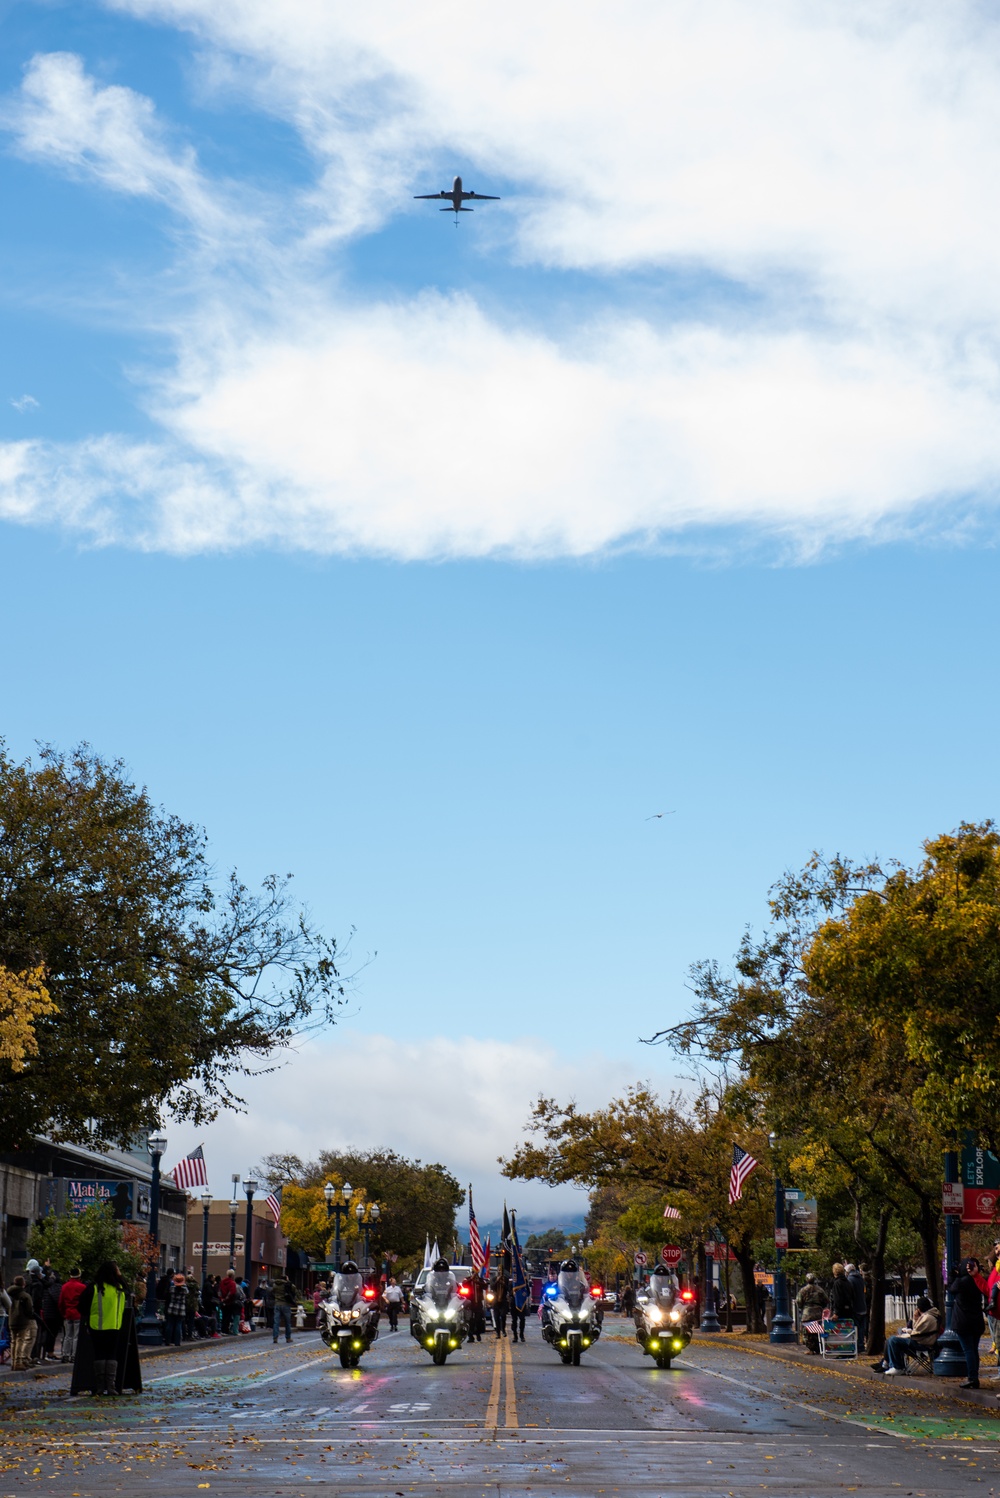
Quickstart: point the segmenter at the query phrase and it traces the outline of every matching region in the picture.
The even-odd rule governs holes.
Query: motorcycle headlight
[[[654,1306],[655,1307],[648,1307],[646,1312],[651,1322],[656,1323],[660,1322],[662,1318],[662,1313],[660,1309]]]
[[[356,1306],[352,1308],[351,1314],[352,1318],[356,1319],[360,1316],[361,1312],[360,1307]]]
[[[451,1307],[446,1309],[443,1314],[446,1319],[454,1319],[457,1314],[456,1308]]]
[[[679,1310],[675,1309],[670,1312],[670,1320],[673,1322],[678,1322],[681,1318],[681,1313]]]

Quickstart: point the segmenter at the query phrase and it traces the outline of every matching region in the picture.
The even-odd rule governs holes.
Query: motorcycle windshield
[[[350,1309],[361,1296],[363,1284],[362,1276],[358,1274],[345,1274],[337,1273],[334,1279],[333,1298],[338,1307],[342,1309]]]
[[[675,1292],[675,1282],[672,1276],[664,1276],[652,1275],[649,1281],[649,1292],[652,1299],[658,1304],[663,1307],[669,1308],[673,1303]]]
[[[433,1271],[429,1274],[426,1286],[426,1294],[438,1307],[447,1306],[457,1287],[457,1281],[454,1275],[449,1271]]]
[[[588,1288],[585,1278],[578,1272],[572,1272],[560,1271],[558,1278],[558,1287],[560,1296],[566,1299],[569,1305],[574,1309],[578,1309],[582,1303]]]

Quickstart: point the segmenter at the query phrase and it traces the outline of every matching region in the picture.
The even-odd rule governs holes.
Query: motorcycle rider
[[[333,1281],[324,1298],[335,1303],[339,1309],[350,1310],[363,1296],[364,1281],[356,1261],[348,1259],[334,1275]]]

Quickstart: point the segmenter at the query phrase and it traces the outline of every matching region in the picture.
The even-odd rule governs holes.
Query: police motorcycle
[[[411,1335],[431,1354],[434,1365],[443,1366],[450,1352],[456,1351],[469,1335],[471,1287],[466,1281],[460,1283],[445,1258],[439,1258],[434,1264],[421,1291],[411,1299],[410,1322]]]
[[[680,1291],[676,1276],[662,1264],[658,1263],[651,1272],[647,1290],[637,1297],[634,1315],[636,1338],[645,1355],[651,1356],[659,1368],[669,1368],[672,1360],[688,1346],[692,1338],[695,1301],[692,1291]]]
[[[601,1333],[603,1289],[598,1285],[590,1286],[574,1260],[568,1259],[561,1263],[557,1279],[544,1287],[542,1292],[541,1325],[542,1337],[558,1352],[563,1363],[579,1366],[582,1352],[598,1339]]]
[[[323,1342],[332,1350],[337,1349],[342,1367],[355,1368],[361,1357],[377,1338],[379,1318],[378,1292],[375,1286],[366,1285],[356,1263],[349,1259],[334,1276],[332,1286],[326,1299],[320,1302],[317,1309],[319,1328]]]

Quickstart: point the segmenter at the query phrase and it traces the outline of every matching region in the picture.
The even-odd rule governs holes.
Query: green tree
[[[93,1203],[78,1214],[48,1215],[33,1226],[28,1237],[28,1254],[42,1262],[48,1259],[64,1279],[76,1268],[87,1278],[92,1277],[105,1261],[118,1262],[130,1286],[145,1268],[140,1244],[133,1234],[126,1236],[109,1203]]]
[[[380,1217],[370,1236],[373,1254],[396,1253],[402,1265],[421,1263],[425,1237],[449,1245],[455,1234],[455,1211],[465,1201],[465,1192],[455,1178],[442,1164],[409,1160],[388,1149],[349,1152],[323,1151],[316,1161],[304,1162],[292,1155],[267,1156],[262,1167],[270,1187],[291,1186],[312,1192],[307,1199],[291,1195],[296,1202],[323,1202],[321,1188],[329,1180],[338,1186],[347,1180],[363,1200],[379,1203]],[[343,1233],[348,1242],[358,1239],[353,1214]],[[322,1233],[322,1216],[317,1208],[313,1231]]]
[[[0,968],[15,973],[43,972],[52,1008],[33,1015],[33,1043],[20,1058],[0,1057],[3,1096],[0,1147],[17,1147],[41,1131],[56,1139],[126,1144],[158,1121],[164,1110],[203,1123],[224,1107],[240,1105],[232,1081],[284,1046],[305,1026],[331,1021],[344,995],[334,945],[289,907],[287,883],[272,877],[254,894],[233,873],[221,894],[214,885],[203,832],[155,808],[147,792],[132,783],[121,764],[106,762],[85,745],[68,756],[44,748],[38,764],[14,762],[0,744]]]
[[[554,1253],[567,1249],[568,1241],[564,1233],[558,1229],[552,1229],[546,1232],[531,1234],[523,1245],[525,1252]]]

